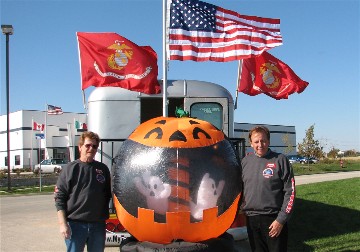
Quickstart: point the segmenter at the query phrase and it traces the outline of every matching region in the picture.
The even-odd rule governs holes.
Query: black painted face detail
[[[188,142],[185,134],[178,130],[176,130],[169,138],[169,142],[176,141]],[[160,127],[156,127],[148,132],[144,137],[144,139],[150,138],[149,137],[153,134],[157,134],[156,139],[162,139],[163,135],[163,131]],[[198,127],[193,128],[192,136],[193,134],[193,139],[200,139],[199,134],[202,133],[207,139],[211,139],[211,137],[207,132],[202,129]],[[193,120],[189,120],[189,124],[191,125],[200,124],[200,123]],[[155,123],[156,124],[160,124],[164,125],[166,124],[166,120],[161,120]]]
[[[174,141],[180,141],[187,142],[186,136],[180,131],[178,130],[176,131],[170,136],[169,141],[169,142]]]
[[[156,127],[158,128],[155,128],[148,132],[144,137],[144,139],[146,139],[150,137],[150,134],[151,136],[154,132],[155,133],[157,134],[156,139],[162,139],[163,133],[162,129],[160,127]]]
[[[157,135],[156,139],[162,139],[163,133],[162,129],[160,127],[156,127],[158,128],[155,128],[148,132],[144,137],[144,139],[145,139],[149,138],[151,134],[156,133]],[[164,125],[166,124],[166,120],[161,120],[155,123],[156,124],[160,124]]]
[[[193,138],[195,139],[199,139],[199,133],[203,133],[207,139],[211,139],[211,136],[203,130],[201,128],[195,127],[193,131]]]

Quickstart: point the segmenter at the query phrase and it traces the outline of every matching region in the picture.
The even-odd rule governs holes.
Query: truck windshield
[[[192,118],[193,117],[210,122],[211,123],[219,129],[222,130],[223,128],[223,110],[222,106],[218,103],[206,102],[203,102],[199,103],[195,103],[191,106],[190,110],[190,114]]]

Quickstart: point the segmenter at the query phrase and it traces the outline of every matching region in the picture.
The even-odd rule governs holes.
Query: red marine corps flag
[[[273,56],[266,51],[259,56],[243,60],[240,81],[239,79],[238,91],[253,96],[263,93],[277,100],[283,99],[287,99],[289,95],[293,94],[295,92],[302,93],[309,83],[300,79],[288,65]]]
[[[149,46],[139,46],[123,37],[115,33],[93,33],[77,32],[77,36],[78,42],[82,83],[82,91],[90,86],[100,87],[109,86],[114,86],[149,94],[153,94],[160,93],[160,87],[157,78],[158,72],[156,52]]]

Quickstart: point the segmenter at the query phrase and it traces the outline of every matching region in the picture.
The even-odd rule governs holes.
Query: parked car
[[[300,160],[304,157],[297,155],[291,155],[287,156],[289,160],[289,161],[291,164],[296,163],[300,163]]]
[[[309,163],[310,164],[314,164],[318,162],[319,160],[317,158],[313,157],[304,157],[299,160],[301,164]]]
[[[35,165],[34,168],[33,173],[38,174],[41,166],[41,173],[60,173],[62,169],[67,163],[64,159],[58,159],[54,158],[52,159],[47,159],[43,160],[40,164]]]

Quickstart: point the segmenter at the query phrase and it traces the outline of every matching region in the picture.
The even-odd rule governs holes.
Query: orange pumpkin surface
[[[192,242],[202,241],[220,236],[231,226],[237,212],[241,190],[239,180],[240,176],[239,163],[232,145],[222,132],[208,122],[192,118],[172,118],[158,117],[141,124],[122,145],[115,161],[113,187],[116,212],[120,222],[132,235],[140,241],[147,241],[166,244],[176,240],[182,240]]]
[[[150,120],[142,124],[130,135],[129,139],[133,140],[148,146],[164,147],[169,148],[169,147],[184,148],[194,148],[208,146],[220,141],[224,139],[224,134],[218,129],[210,123],[200,120],[192,118],[171,118],[159,117]]]

